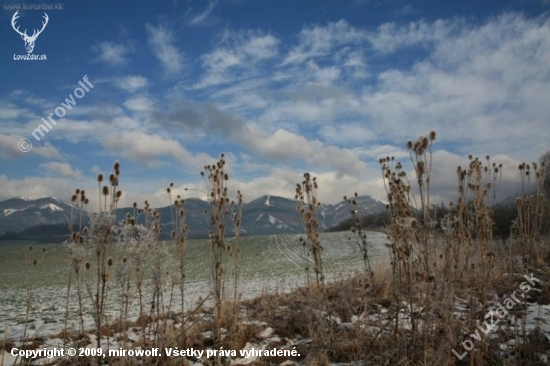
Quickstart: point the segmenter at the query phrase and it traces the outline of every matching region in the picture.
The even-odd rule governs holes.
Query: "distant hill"
[[[68,224],[71,211],[80,219],[80,211],[69,202],[53,197],[49,197],[32,200],[22,197],[9,199],[0,202],[0,239],[44,239],[59,240],[68,236]],[[262,196],[243,205],[242,235],[263,235],[297,233],[302,233],[303,229],[299,216],[296,211],[296,202],[285,198],[273,196]],[[200,238],[207,237],[209,231],[205,211],[208,212],[210,207],[207,202],[196,198],[185,199],[186,222],[190,229],[189,238]],[[322,231],[335,226],[351,217],[347,204],[343,201],[334,205],[321,205],[319,209],[319,216],[320,226]],[[358,207],[363,215],[375,214],[385,211],[385,204],[368,196],[356,197]],[[163,227],[163,238],[167,238],[173,227],[171,208],[166,206],[156,209],[160,214]],[[127,207],[117,209],[117,221],[122,221],[127,214],[134,215],[134,209]],[[84,212],[82,219],[86,226],[89,222],[88,216]],[[228,223],[229,229],[233,226]]]
[[[70,214],[72,210],[80,215],[80,211],[69,202],[54,197],[50,197],[35,199],[22,197],[9,199],[4,201],[0,201],[0,234],[11,232],[15,233],[20,232],[28,228],[36,226],[63,224],[67,227]]]

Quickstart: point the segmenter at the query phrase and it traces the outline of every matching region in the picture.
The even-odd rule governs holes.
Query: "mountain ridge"
[[[50,234],[55,232],[55,228],[68,228],[70,213],[74,210],[75,216],[80,217],[79,209],[70,202],[62,200],[56,197],[44,197],[36,199],[31,199],[27,197],[15,197],[0,202],[0,239],[23,237],[39,237],[41,231]],[[303,233],[302,223],[296,209],[296,201],[282,197],[269,195],[264,195],[243,204],[241,234],[247,235],[296,234]],[[209,211],[209,203],[198,198],[185,199],[184,207],[186,214],[186,224],[190,227],[189,238],[208,237],[208,220],[204,213]],[[334,226],[350,217],[349,208],[344,200],[336,204],[322,204],[319,208],[318,220],[322,231]],[[368,196],[355,197],[358,208],[363,215],[378,213],[385,210],[385,203]],[[163,226],[163,235],[168,235],[173,227],[171,206],[156,208],[160,215]],[[124,207],[116,209],[117,222],[123,221],[127,214],[134,215],[135,210],[131,207]],[[83,214],[83,224],[88,225],[88,213]],[[65,233],[59,232],[58,236],[68,235],[68,229]]]

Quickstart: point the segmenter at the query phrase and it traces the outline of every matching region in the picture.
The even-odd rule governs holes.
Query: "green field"
[[[40,333],[55,333],[62,329],[66,305],[69,272],[66,246],[59,244],[36,244],[28,242],[15,241],[0,243],[0,333],[8,326],[8,334],[9,338],[19,336],[25,320],[28,296],[28,289],[35,287],[30,315],[31,330]],[[241,287],[244,298],[256,296],[265,291],[288,291],[305,283],[304,261],[298,235],[272,235],[239,238],[242,252]],[[323,247],[324,271],[329,280],[340,278],[363,268],[363,261],[356,243],[349,239],[349,232],[321,234],[321,240]],[[186,306],[191,307],[200,298],[208,295],[210,287],[210,243],[206,240],[190,240],[187,245],[187,297]],[[386,263],[387,253],[383,245],[385,238],[385,234],[372,232],[368,236],[372,263]],[[76,292],[72,291],[69,304],[70,309],[69,320],[75,323],[77,310]],[[116,290],[112,290],[110,307],[114,317],[117,313]],[[90,314],[89,298],[85,297],[85,313]],[[165,289],[165,296],[168,300],[170,286]],[[176,309],[178,308],[176,296],[173,303]],[[34,258],[38,261],[37,266],[33,265]],[[137,301],[133,303],[136,311]],[[170,243],[166,244],[171,251]],[[28,249],[32,244],[32,252]]]

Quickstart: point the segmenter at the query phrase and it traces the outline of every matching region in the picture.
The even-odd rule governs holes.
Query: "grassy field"
[[[25,321],[29,289],[35,287],[29,319],[31,332],[50,334],[62,330],[65,316],[67,287],[69,272],[66,246],[59,244],[37,244],[29,242],[14,241],[0,243],[0,301],[2,308],[0,315],[0,333],[4,333],[7,326],[9,338],[19,336]],[[243,297],[248,298],[259,295],[263,292],[286,291],[305,284],[306,280],[303,257],[298,235],[272,235],[268,236],[242,237],[240,241],[242,252],[241,286]],[[321,235],[321,241],[324,247],[323,256],[326,261],[325,272],[328,279],[342,278],[362,268],[363,264],[360,253],[355,242],[349,239],[349,233],[327,233]],[[186,274],[187,278],[187,307],[193,306],[199,298],[207,296],[209,291],[211,278],[210,268],[210,243],[206,240],[192,240],[188,242]],[[372,244],[371,255],[374,260],[388,256],[383,246],[385,235],[381,233],[371,232],[368,240]],[[69,321],[75,323],[77,318],[76,294],[72,292],[69,307]],[[112,293],[110,308],[113,313],[117,312],[116,294]],[[167,303],[170,296],[170,288],[166,287],[165,296]],[[91,309],[87,306],[83,309],[87,315],[91,314]],[[177,295],[171,306],[177,305]],[[85,304],[91,303],[86,297]],[[135,300],[133,305],[138,306]],[[170,248],[170,243],[165,244]],[[36,258],[37,264],[33,264]]]

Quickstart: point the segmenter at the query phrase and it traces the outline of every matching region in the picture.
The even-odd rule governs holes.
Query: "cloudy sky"
[[[120,161],[124,205],[148,200],[158,207],[168,204],[165,189],[171,181],[183,196],[201,196],[201,192],[183,192],[183,187],[204,188],[199,173],[203,166],[216,161],[222,151],[227,156],[232,190],[241,189],[246,202],[264,194],[293,197],[295,185],[306,170],[318,175],[321,202],[334,203],[354,192],[384,199],[378,158],[389,155],[407,161],[406,141],[435,130],[438,136],[435,146],[433,184],[436,197],[448,200],[455,194],[457,165],[465,165],[467,154],[490,155],[494,161],[505,165],[504,196],[520,188],[515,183],[517,162],[537,160],[550,146],[550,0],[423,1],[385,0],[281,0],[64,1],[61,10],[19,10],[15,26],[29,35],[42,27],[45,11],[49,21],[35,43],[33,55],[46,55],[47,60],[14,60],[27,54],[22,38],[11,26],[16,0],[3,0],[0,21],[0,200],[18,196],[69,198],[75,187],[95,191],[97,173],[109,173],[114,160]],[[33,132],[50,114],[56,123],[42,136]],[[86,74],[91,85],[85,91],[79,84]]]

